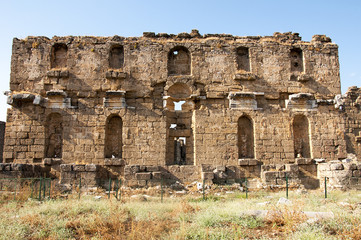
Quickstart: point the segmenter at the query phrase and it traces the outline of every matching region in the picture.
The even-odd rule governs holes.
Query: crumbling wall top
[[[98,43],[102,43],[109,40],[114,42],[131,41],[145,39],[180,40],[202,40],[212,38],[216,38],[226,40],[234,40],[241,39],[245,40],[258,41],[264,39],[272,39],[277,42],[284,43],[290,43],[303,42],[301,37],[299,33],[287,32],[284,33],[276,32],[271,36],[234,36],[236,35],[221,33],[223,34],[209,34],[209,33],[201,35],[197,29],[194,29],[189,33],[184,32],[176,34],[161,33],[149,32],[143,32],[143,37],[124,37],[116,35],[111,37],[80,36],[53,36],[51,39],[47,37],[43,36],[29,36],[22,40],[14,37],[14,42],[21,41],[34,41],[34,40],[42,42],[56,42],[60,41],[62,42],[66,41],[67,44],[71,43],[74,41],[81,41],[86,43],[90,43],[94,44]],[[324,35],[314,35],[312,38],[311,43],[332,43],[331,38]]]

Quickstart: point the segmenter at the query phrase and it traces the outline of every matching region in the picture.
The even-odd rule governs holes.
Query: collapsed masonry
[[[324,35],[315,35],[310,42],[304,42],[297,33],[276,33],[272,36],[239,37],[226,34],[210,34],[200,35],[196,29],[189,34],[144,33],[142,37],[52,37],[29,37],[23,40],[14,39],[11,66],[10,91],[6,93],[11,106],[8,110],[3,158],[5,163],[0,164],[0,176],[46,176],[51,177],[66,185],[81,177],[91,185],[103,185],[108,178],[123,178],[128,186],[149,186],[159,184],[161,180],[187,182],[204,179],[210,183],[230,183],[247,178],[254,187],[284,185],[287,176],[292,184],[309,188],[317,188],[324,177],[330,177],[336,186],[361,188],[361,166],[356,159],[361,157],[361,88],[351,87],[344,96],[340,95],[340,81],[338,55],[338,46]],[[344,159],[349,163],[337,161]]]

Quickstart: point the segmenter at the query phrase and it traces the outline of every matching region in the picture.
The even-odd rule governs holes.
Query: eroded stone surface
[[[346,158],[348,152],[361,159],[361,89],[352,86],[345,95],[341,96],[337,45],[324,35],[315,35],[310,42],[304,42],[297,33],[276,33],[272,36],[242,37],[225,34],[201,34],[195,29],[191,34],[181,33],[177,35],[146,33],[141,37],[52,37],[29,37],[23,40],[14,38],[8,103],[12,106],[8,112],[3,159],[5,163],[38,164],[43,163],[48,166],[55,166],[48,172],[62,178],[63,183],[83,176],[99,178],[125,178],[129,184],[142,186],[158,183],[163,180],[188,182],[203,179],[222,182],[236,182],[249,178],[253,185],[284,186],[286,179],[296,186],[319,186],[317,171],[324,172],[323,176],[333,172],[352,171],[342,175],[350,183],[358,183],[359,169],[341,169],[340,165],[315,165],[313,159],[333,160]]]

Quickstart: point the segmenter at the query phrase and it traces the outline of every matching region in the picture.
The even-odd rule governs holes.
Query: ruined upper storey
[[[272,36],[257,36],[241,37],[224,34],[206,34],[202,36],[194,29],[190,34],[182,33],[175,35],[160,33],[144,33],[142,37],[76,37],[72,36],[47,38],[48,37],[31,37],[21,40],[15,38],[13,42],[10,89],[14,92],[25,91],[45,96],[53,91],[63,90],[75,102],[77,98],[88,97],[105,97],[107,91],[124,91],[127,98],[154,97],[154,92],[161,86],[163,96],[169,95],[166,91],[177,82],[186,84],[192,89],[190,94],[210,98],[227,98],[231,92],[253,92],[262,93],[266,99],[288,99],[290,95],[298,93],[311,93],[318,99],[331,99],[340,92],[340,83],[338,53],[338,46],[330,41],[331,39],[323,35],[315,35],[310,42],[303,41],[297,33],[276,33]]]

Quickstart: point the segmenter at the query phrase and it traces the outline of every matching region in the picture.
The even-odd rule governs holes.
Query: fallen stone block
[[[283,214],[282,211],[266,210],[248,210],[250,211],[245,211],[240,215],[243,215],[255,217],[262,219],[265,219],[276,215],[277,216],[281,216],[282,218]],[[309,219],[317,218],[318,219],[332,219],[335,217],[334,216],[333,212],[318,212],[304,211],[306,212],[300,211],[295,211],[294,213],[302,215],[304,215]]]

